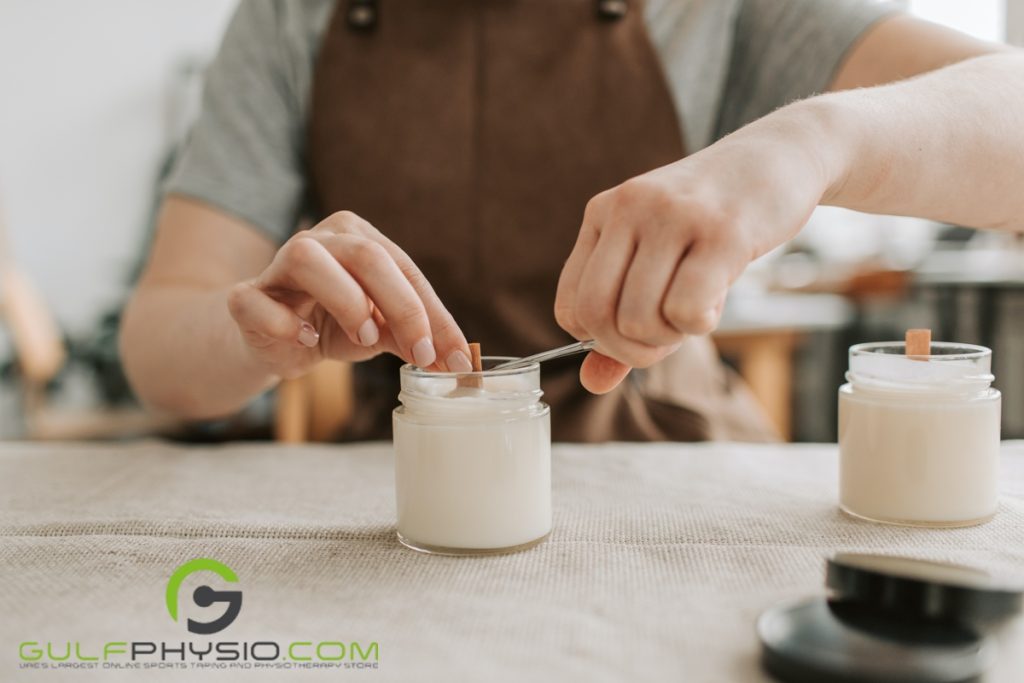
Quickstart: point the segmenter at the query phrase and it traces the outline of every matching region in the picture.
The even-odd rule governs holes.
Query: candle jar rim
[[[979,361],[992,355],[992,350],[985,346],[955,342],[939,342],[930,343],[930,353],[926,355],[915,355],[914,359],[926,359],[930,361],[948,362],[953,361]],[[856,356],[866,356],[870,354],[906,355],[906,345],[904,341],[885,341],[860,343],[849,347],[849,355],[851,359]],[[934,352],[939,349],[939,353]]]
[[[926,391],[934,395],[977,394],[988,391],[994,378],[991,372],[991,350],[983,346],[949,342],[933,342],[928,355],[906,355],[905,343],[900,341],[857,344],[849,348],[849,367],[845,377],[853,387],[862,390],[903,393]]]
[[[519,359],[517,357],[507,356],[483,356],[480,361],[484,369],[480,371],[463,372],[431,371],[409,363],[402,365],[400,369],[401,373],[418,378],[449,379],[463,377],[498,377],[524,375],[539,371],[539,363],[535,362],[508,368],[494,369],[492,366]]]
[[[428,371],[410,364],[402,366],[400,374],[401,390],[398,397],[406,412],[421,413],[433,413],[441,411],[450,416],[500,412],[534,411],[542,408],[540,401],[543,394],[540,384],[540,364],[534,363],[524,366],[494,370],[493,366],[514,358],[499,356],[487,356],[481,359],[485,370],[466,373]],[[477,383],[463,383],[464,378],[479,378]]]

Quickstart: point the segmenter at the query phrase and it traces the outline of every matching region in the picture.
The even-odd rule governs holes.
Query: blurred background
[[[120,372],[115,343],[117,315],[147,247],[159,183],[197,110],[204,66],[211,59],[237,0],[90,0],[0,0],[0,369],[0,438],[121,438],[150,434],[206,439],[280,435],[283,419],[280,395],[309,404],[310,388],[289,387],[256,403],[233,421],[186,427],[142,412],[135,404]],[[716,341],[724,357],[743,374],[785,438],[803,442],[835,440],[835,394],[845,372],[847,346],[858,341],[899,339],[907,327],[932,327],[935,339],[984,344],[994,349],[996,386],[1004,392],[1003,438],[1024,438],[1024,241],[1019,236],[986,234],[914,219],[863,215],[836,209],[820,209],[797,240],[756,262],[733,289]],[[984,38],[1024,44],[1024,0],[914,0],[905,4],[912,13]]]

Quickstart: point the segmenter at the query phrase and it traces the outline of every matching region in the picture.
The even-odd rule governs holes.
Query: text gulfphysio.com
[[[25,640],[18,644],[19,668],[60,670],[89,669],[278,669],[377,669],[381,666],[379,642],[343,641],[339,639],[279,641],[273,640],[233,641],[110,641],[97,643],[69,640]],[[217,617],[206,621],[186,618],[185,625],[189,633],[207,636],[219,633],[235,622],[241,611],[243,594],[240,588],[217,590],[206,584],[197,586],[190,597],[203,616],[212,616],[206,609],[218,604],[224,606]],[[219,561],[207,558],[196,558],[181,565],[172,572],[165,589],[166,610],[174,622],[179,622],[179,592],[184,581],[193,574],[207,572],[218,576],[224,584],[238,584],[238,577],[232,569]]]
[[[379,646],[377,642],[368,643],[332,641],[293,641],[285,644],[271,641],[235,642],[231,641],[209,642],[187,642],[111,641],[94,648],[79,642],[48,642],[26,641],[19,645],[20,669],[219,669],[316,669],[320,668],[379,669]]]

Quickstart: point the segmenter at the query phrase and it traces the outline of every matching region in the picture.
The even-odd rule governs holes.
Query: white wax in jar
[[[411,545],[454,550],[480,550],[512,548],[544,537],[551,530],[550,431],[548,410],[530,392],[525,377],[516,376],[485,377],[482,389],[455,387],[455,380],[426,382],[417,388],[416,396],[403,398],[404,408],[395,413],[394,430],[398,532]]]
[[[996,511],[1000,433],[1000,394],[987,386],[990,378],[964,390],[964,369],[957,370],[956,361],[921,361],[897,355],[880,355],[876,358],[859,358],[850,370],[867,381],[842,386],[839,398],[840,504],[847,511],[873,520],[928,525],[958,525],[984,521]]]

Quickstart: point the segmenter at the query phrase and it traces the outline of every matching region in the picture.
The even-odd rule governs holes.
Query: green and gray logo
[[[226,603],[227,607],[221,616],[211,622],[204,622],[187,619],[187,630],[192,633],[206,635],[217,633],[225,629],[238,617],[242,603],[242,592],[238,590],[216,590],[207,585],[199,585],[192,594],[193,601],[200,607],[208,607],[216,603]],[[176,568],[169,579],[166,589],[166,604],[168,612],[174,621],[178,621],[178,595],[180,587],[185,578],[194,573],[202,571],[209,571],[219,575],[225,582],[238,583],[238,577],[231,568],[215,560],[207,558],[197,558],[183,564]]]

